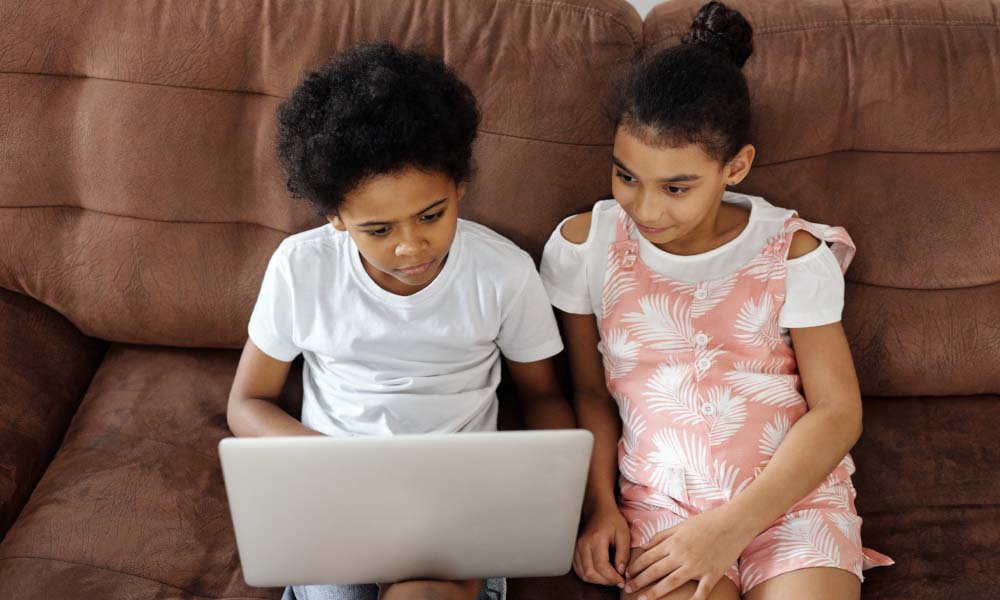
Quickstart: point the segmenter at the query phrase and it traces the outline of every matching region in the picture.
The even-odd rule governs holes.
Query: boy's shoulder
[[[471,261],[483,266],[505,267],[510,266],[523,266],[530,262],[534,269],[534,262],[530,255],[511,240],[486,226],[470,221],[459,219],[459,229],[463,238],[463,253],[471,257]]]
[[[329,223],[318,227],[293,234],[283,239],[275,251],[275,256],[279,256],[284,260],[291,263],[295,263],[315,258],[318,254],[328,258],[338,256],[343,250],[342,237],[347,235],[337,231]]]

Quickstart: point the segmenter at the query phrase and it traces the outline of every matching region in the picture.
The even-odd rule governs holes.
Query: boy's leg
[[[482,579],[456,581],[422,580],[405,581],[400,583],[379,585],[379,600],[476,600],[482,586]]]
[[[798,600],[806,597],[812,600],[859,600],[861,584],[859,578],[851,572],[842,569],[829,567],[812,567],[799,569],[770,578],[755,586],[743,597],[747,600]]]

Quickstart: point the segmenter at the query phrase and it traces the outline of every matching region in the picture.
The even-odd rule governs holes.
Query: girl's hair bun
[[[690,29],[681,39],[682,43],[707,47],[728,57],[741,69],[753,50],[752,38],[753,34],[752,27],[739,11],[729,8],[720,2],[713,1],[702,6],[695,18]]]

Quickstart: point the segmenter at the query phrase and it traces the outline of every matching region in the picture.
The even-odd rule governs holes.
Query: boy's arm
[[[520,399],[523,416],[528,429],[553,429],[574,428],[576,424],[572,409],[566,400],[558,383],[552,358],[531,362],[518,362],[507,360],[508,369]]]
[[[275,404],[287,378],[291,363],[274,359],[259,349],[249,338],[243,350],[228,401],[227,412],[228,425],[234,434],[241,437],[314,435],[320,435],[320,433],[307,427]]]

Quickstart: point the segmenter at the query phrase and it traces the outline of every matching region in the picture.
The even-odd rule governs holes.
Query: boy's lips
[[[415,276],[420,275],[427,271],[434,263],[434,260],[407,267],[397,269],[397,271],[409,276]]]

